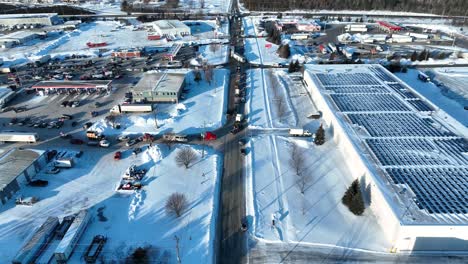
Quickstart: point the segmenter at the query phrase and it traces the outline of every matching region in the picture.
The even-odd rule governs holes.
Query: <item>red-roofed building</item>
[[[391,32],[400,31],[402,30],[402,27],[396,25],[385,21],[378,21],[377,23],[379,24],[379,28],[387,32]]]

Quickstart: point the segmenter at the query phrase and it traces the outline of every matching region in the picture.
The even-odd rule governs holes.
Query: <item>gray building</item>
[[[185,72],[162,72],[158,73],[149,73],[144,75],[143,77],[132,90],[133,99],[137,102],[160,103],[178,103],[181,94],[185,83]]]
[[[5,204],[20,188],[20,186],[24,186],[25,184],[29,183],[39,170],[46,165],[46,154],[31,150],[23,150],[14,148],[3,154],[0,158],[0,203]]]
[[[191,33],[191,28],[186,25],[182,22],[178,20],[158,20],[154,22],[152,22],[153,26],[157,33],[164,36],[171,35],[179,35],[183,36],[192,34]]]
[[[31,25],[40,25],[49,26],[58,24],[62,22],[56,13],[41,13],[39,14],[14,14],[0,15],[0,26],[9,27]]]
[[[18,31],[2,36],[0,36],[0,47],[3,48],[8,48],[25,43],[39,37],[40,36],[45,36],[45,34],[36,32],[28,31]]]

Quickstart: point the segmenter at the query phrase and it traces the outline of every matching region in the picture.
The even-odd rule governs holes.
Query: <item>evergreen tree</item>
[[[296,72],[295,71],[295,67],[293,66],[295,66],[293,62],[291,61],[288,68],[288,73]]]
[[[411,56],[411,61],[413,62],[417,60],[418,56],[416,51],[414,51]]]
[[[323,128],[322,123],[318,129],[317,129],[315,137],[315,141],[314,141],[316,145],[323,145],[325,141],[325,132]]]
[[[200,71],[195,71],[194,73],[195,77],[194,75],[194,82],[195,80],[198,84],[199,82],[199,81],[203,80],[202,79]]]
[[[352,182],[352,183],[348,188],[342,198],[342,203],[349,208],[349,209],[353,214],[357,215],[361,215],[364,213],[365,207],[363,197],[358,178]]]
[[[418,57],[418,61],[422,61],[425,60],[427,55],[427,52],[424,48],[423,52],[422,50]]]
[[[297,71],[295,72],[300,71],[301,67],[298,60],[296,60],[294,64],[294,70]]]

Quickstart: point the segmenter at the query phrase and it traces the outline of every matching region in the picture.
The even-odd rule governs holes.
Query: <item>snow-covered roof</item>
[[[10,19],[27,18],[33,18],[50,17],[57,16],[57,13],[37,13],[35,14],[10,14],[0,15],[0,20],[3,19]]]
[[[40,155],[37,151],[30,150],[11,149],[11,150],[4,154],[0,159],[0,191],[3,191],[3,188],[9,184],[20,174],[34,162]]]
[[[108,86],[110,85],[112,81],[110,80],[93,80],[89,81],[43,81],[39,82],[31,87],[31,89],[38,89],[59,88],[64,88],[62,89],[71,88],[97,88],[101,87]]]
[[[21,40],[29,37],[38,35],[38,33],[30,31],[18,31],[0,37],[0,41],[5,40]]]
[[[365,156],[371,166],[377,180],[383,177],[391,186],[383,184],[378,187],[385,188],[382,193],[391,193],[405,203],[396,206],[408,207],[402,211],[412,211],[414,216],[423,213],[426,217],[416,219],[426,223],[440,223],[441,219],[461,224],[468,224],[468,183],[466,179],[468,172],[468,146],[467,135],[461,135],[444,121],[432,117],[435,107],[420,97],[408,86],[379,65],[330,65],[324,66],[306,65],[307,72],[333,112],[340,113],[336,115],[359,151],[370,154]],[[411,194],[412,201],[406,197]],[[390,195],[387,200],[391,200]]]
[[[149,73],[145,74],[133,89],[134,92],[152,91],[155,92],[177,92],[181,89],[185,79],[185,72],[159,72],[157,73]]]
[[[178,20],[159,20],[154,22],[154,25],[159,28],[164,30],[171,29],[181,29],[190,30],[190,27],[189,27],[182,22]]]

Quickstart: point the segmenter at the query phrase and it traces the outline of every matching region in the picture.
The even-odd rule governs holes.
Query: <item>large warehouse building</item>
[[[0,15],[0,26],[9,27],[17,26],[32,25],[41,25],[48,26],[55,25],[61,23],[61,20],[56,13],[42,13],[40,14],[14,14]]]
[[[149,73],[144,75],[143,77],[132,90],[133,99],[137,102],[160,103],[178,103],[178,101],[185,83],[185,72],[162,72],[158,73]]]
[[[442,118],[443,112],[389,72],[380,65],[339,65],[327,66],[307,65],[304,74],[304,81],[318,108],[322,113],[323,119],[348,161],[354,175],[362,175],[361,182],[366,184],[363,189],[370,197],[370,207],[389,240],[393,245],[392,251],[468,251],[468,153],[467,129],[453,120]]]
[[[39,170],[46,165],[46,154],[31,150],[11,149],[0,157],[0,201],[1,205],[5,204],[21,187],[29,183]]]
[[[47,94],[54,93],[65,93],[69,90],[75,90],[98,91],[102,90],[111,91],[112,87],[111,85],[112,81],[110,80],[93,80],[91,81],[42,81],[32,86],[30,89],[33,89],[37,91],[43,91]]]
[[[163,36],[170,36],[179,35],[183,36],[192,34],[191,33],[191,28],[186,25],[182,22],[178,20],[160,20],[153,22],[153,26],[157,33]]]

